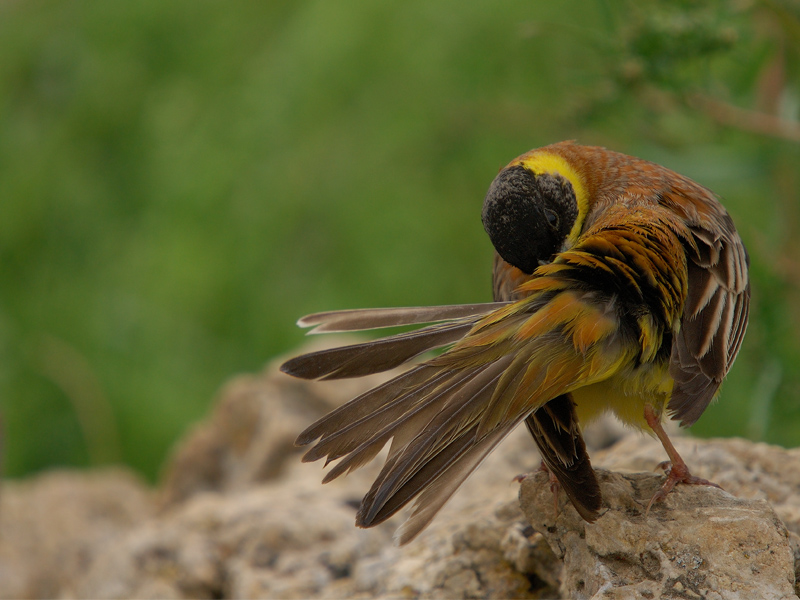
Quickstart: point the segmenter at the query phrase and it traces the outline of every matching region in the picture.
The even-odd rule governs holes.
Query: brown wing
[[[503,306],[508,303],[481,303],[483,304],[374,309],[362,309],[317,313],[303,317],[297,323],[302,327],[315,327],[309,333],[323,333],[353,331],[426,323],[434,323],[420,329],[364,343],[324,350],[299,356],[284,363],[280,369],[290,375],[307,379],[334,379],[356,377],[385,371],[400,365],[426,351],[442,347],[462,338],[469,330],[479,317]]]
[[[602,500],[600,488],[589,459],[584,440],[580,430],[571,397],[567,394],[556,397],[527,417],[525,422],[539,449],[542,459],[549,470],[557,479],[579,514],[588,522],[595,522]]]
[[[692,238],[687,248],[688,264],[688,293],[679,331],[673,338],[669,372],[675,381],[668,409],[673,419],[680,420],[682,426],[689,426],[699,418],[714,397],[739,351],[748,321],[750,292],[748,272],[749,260],[746,250],[730,218],[718,202],[708,192],[701,205],[696,196],[689,197],[690,202],[667,202],[674,207],[679,206],[691,228]]]

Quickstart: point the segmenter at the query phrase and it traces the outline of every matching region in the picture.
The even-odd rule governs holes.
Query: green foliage
[[[348,307],[471,302],[489,299],[490,249],[479,218],[483,194],[500,166],[530,148],[571,137],[662,162],[721,193],[751,252],[754,294],[750,332],[722,397],[694,429],[703,434],[747,436],[789,445],[800,443],[800,382],[798,220],[800,136],[792,137],[800,103],[799,18],[790,2],[693,1],[519,2],[314,2],[19,2],[0,5],[0,386],[5,472],[13,477],[53,465],[77,465],[124,461],[153,478],[172,441],[206,412],[216,389],[234,373],[253,370],[303,341],[293,322],[307,312]]]

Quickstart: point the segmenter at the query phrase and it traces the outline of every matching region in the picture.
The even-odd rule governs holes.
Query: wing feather
[[[396,367],[427,351],[453,343],[463,337],[472,327],[474,320],[461,320],[448,323],[432,325],[419,330],[399,334],[367,342],[305,354],[290,360],[281,365],[281,371],[294,376],[306,379],[334,379],[358,377],[386,371]]]
[[[399,403],[399,410],[387,416],[380,411],[374,416],[363,419],[352,427],[325,438],[308,453],[315,452],[310,461],[328,455],[328,463],[346,454],[350,454],[333,468],[325,478],[325,483],[366,463],[374,457],[391,438],[394,445],[390,457],[397,453],[398,449],[404,447],[409,439],[415,437],[443,410],[441,404],[449,402],[457,394],[471,396],[474,387],[471,383],[479,370],[456,373],[442,372],[418,388],[413,390],[390,405],[393,409]],[[365,460],[361,457],[367,455],[371,457]],[[402,409],[402,414],[396,414]]]
[[[369,415],[395,399],[398,395],[428,379],[431,375],[432,368],[420,365],[383,384],[371,389],[346,403],[338,407],[313,423],[301,433],[295,441],[295,445],[302,446],[309,444],[320,438],[347,426]]]
[[[691,229],[693,238],[687,248],[688,260],[688,293],[679,331],[674,335],[669,372],[675,381],[671,398],[667,407],[673,419],[680,420],[682,426],[691,425],[698,419],[713,399],[739,350],[748,322],[750,286],[747,272],[748,259],[746,250],[728,214],[718,214],[705,228],[695,224]]]
[[[508,304],[507,302],[496,302],[459,305],[450,305],[418,307],[359,309],[323,312],[304,316],[296,323],[301,327],[314,327],[308,334],[332,333],[364,330],[453,320],[486,314]]]
[[[516,427],[517,423],[510,423],[505,427],[497,430],[479,441],[472,443],[468,432],[453,444],[452,458],[449,462],[448,468],[420,493],[415,502],[410,516],[398,529],[395,538],[400,545],[405,544],[412,540],[425,528],[454,493],[479,466],[497,445]]]
[[[448,401],[447,405],[431,419],[429,424],[421,431],[399,452],[390,457],[370,490],[365,497],[357,517],[357,525],[367,527],[379,523],[394,514],[446,471],[458,457],[479,441],[475,438],[477,417],[481,407],[492,393],[492,386],[507,361],[499,361],[477,373],[474,380],[476,385],[458,390]]]

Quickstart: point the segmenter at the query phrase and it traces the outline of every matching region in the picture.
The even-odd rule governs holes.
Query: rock
[[[123,472],[59,472],[41,475],[20,483],[6,483],[0,495],[0,597],[283,598],[468,598],[647,597],[730,597],[735,584],[743,597],[793,597],[794,572],[800,564],[800,451],[737,440],[675,440],[694,473],[720,483],[732,496],[713,488],[681,486],[646,517],[642,510],[661,478],[648,472],[665,457],[659,443],[644,436],[628,434],[610,420],[595,431],[591,452],[594,465],[613,471],[599,471],[608,510],[594,525],[581,523],[562,493],[558,518],[542,474],[526,478],[520,488],[513,478],[539,466],[533,443],[523,427],[507,438],[416,540],[403,547],[393,546],[392,535],[403,519],[396,517],[371,530],[354,527],[355,509],[381,466],[381,458],[360,470],[323,486],[321,464],[303,464],[293,442],[298,432],[331,408],[381,380],[308,383],[278,374],[274,364],[262,374],[237,378],[224,388],[213,412],[175,449],[158,490],[148,490],[137,478]],[[520,510],[519,492],[528,517]]]
[[[90,472],[75,472],[57,471],[43,474],[22,482],[4,481],[0,496],[0,598],[56,597],[84,572],[102,545],[110,543],[153,516],[155,509],[153,495],[138,478],[120,468]]]
[[[354,528],[355,505],[375,472],[351,477],[320,488],[319,471],[298,463],[286,469],[290,482],[274,482],[229,495],[214,493],[194,495],[189,501],[131,530],[126,535],[99,546],[81,579],[61,593],[70,597],[269,598],[426,596],[431,598],[530,597],[531,581],[504,558],[504,540],[512,528],[520,528],[522,517],[511,487],[504,502],[473,504],[466,526],[463,513],[453,510],[415,542],[401,549],[392,544],[392,534],[401,521],[397,518],[369,531]]]
[[[185,500],[197,493],[212,491],[236,491],[281,476],[288,461],[299,457],[303,450],[293,445],[298,433],[318,418],[361,392],[386,380],[390,375],[382,374],[358,380],[343,380],[333,385],[294,379],[278,372],[280,361],[274,361],[259,375],[239,375],[223,387],[210,418],[199,424],[176,447],[167,463],[162,480],[160,499],[161,507],[168,507]],[[307,352],[351,342],[350,337],[322,339],[308,346]]]
[[[542,472],[526,478],[521,485],[520,497],[523,510],[535,530],[545,538],[557,556],[565,561],[560,593],[568,598],[795,598],[795,558],[786,527],[765,499],[738,498],[724,491],[708,486],[679,486],[646,514],[649,500],[662,483],[663,477],[648,473],[619,473],[597,470],[604,501],[604,509],[595,523],[588,524],[561,498],[559,514],[555,516],[548,476]],[[700,477],[715,471],[728,486],[751,498],[759,494],[744,484],[753,475],[744,476],[742,470],[721,470],[721,466],[745,458],[753,468],[757,463],[777,465],[779,456],[787,451],[735,440],[712,443],[679,438],[676,445],[687,456],[692,454]],[[621,465],[644,460],[650,453],[646,439],[626,439],[599,459]],[[784,487],[776,480],[772,494]]]

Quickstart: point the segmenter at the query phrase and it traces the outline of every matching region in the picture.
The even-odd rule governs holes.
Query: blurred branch
[[[43,335],[37,349],[37,357],[42,374],[58,386],[71,403],[82,431],[91,463],[95,465],[119,462],[121,455],[118,432],[112,408],[90,363],[76,348],[64,341],[49,335]]]
[[[788,9],[779,2],[772,0],[761,0],[760,4],[768,10],[772,12],[782,29],[793,39],[795,43],[800,43],[800,19],[797,14]]]
[[[787,121],[773,115],[741,108],[699,93],[693,93],[686,96],[687,104],[691,107],[702,111],[711,118],[724,125],[734,127],[741,130],[800,143],[800,123],[793,121]]]

